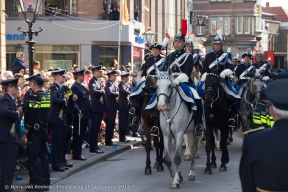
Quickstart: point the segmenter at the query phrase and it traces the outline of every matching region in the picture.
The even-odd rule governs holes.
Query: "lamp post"
[[[40,26],[38,31],[33,31],[33,23],[35,23],[39,10],[41,6],[42,0],[19,0],[18,8],[18,12],[19,12],[23,13],[25,21],[27,22],[29,29],[28,31],[24,30],[23,31],[21,27],[18,27],[18,31],[22,32],[25,36],[28,35],[28,41],[25,42],[28,44],[29,58],[29,76],[33,75],[34,71],[33,73],[34,52],[34,46],[32,46],[36,43],[33,39],[33,35],[38,36],[38,33],[42,31],[44,29],[41,27]]]
[[[154,43],[154,41],[156,33],[151,30],[151,27],[148,27],[147,31],[142,34],[143,38],[144,38],[146,47],[145,48],[145,54],[149,53],[150,52],[149,49],[149,45],[153,43]]]

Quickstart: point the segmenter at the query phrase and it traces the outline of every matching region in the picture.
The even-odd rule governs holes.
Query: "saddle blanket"
[[[204,98],[205,94],[204,95],[205,91],[204,88],[202,88],[204,87],[199,84],[199,86],[195,86],[194,84],[190,83],[188,83],[188,87],[189,86],[195,89],[197,92],[200,98]]]
[[[146,87],[145,86],[145,81],[147,80],[144,80],[142,81],[137,85],[133,91],[130,96],[131,97],[139,95],[141,92],[142,94],[142,88]]]
[[[193,104],[196,102],[190,87],[185,83],[180,83],[178,86],[177,91],[181,98],[185,103],[189,103],[193,105],[193,106],[192,110],[196,111],[197,109],[196,105]],[[157,92],[155,92],[150,100],[147,105],[145,109],[146,110],[152,110],[156,107],[157,103]],[[192,85],[194,84],[190,84],[188,85]],[[194,85],[193,89],[195,87]]]
[[[224,90],[226,94],[227,94],[235,98],[236,99],[241,99],[241,97],[243,93],[244,89],[243,86],[247,83],[245,82],[240,85],[239,86],[235,84],[233,85],[229,82],[223,79],[222,78],[220,83]],[[200,86],[204,91],[205,89],[205,81],[203,81],[199,84],[199,88]]]

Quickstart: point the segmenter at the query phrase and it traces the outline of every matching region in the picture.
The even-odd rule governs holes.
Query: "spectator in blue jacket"
[[[16,54],[16,58],[14,60],[12,64],[12,71],[13,75],[17,73],[25,74],[24,73],[26,68],[27,68],[29,67],[25,66],[23,61],[24,59],[24,53],[22,52],[17,52]]]

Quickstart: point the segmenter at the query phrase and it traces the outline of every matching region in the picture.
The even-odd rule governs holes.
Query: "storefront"
[[[45,29],[40,34],[32,39],[36,40],[35,49],[34,60],[40,61],[42,70],[53,68],[63,68],[67,70],[70,70],[73,64],[80,65],[82,70],[90,63],[97,65],[101,64],[109,68],[112,67],[113,59],[118,59],[118,50],[119,24],[109,21],[95,21],[84,24],[80,21],[72,22],[67,22],[60,20],[47,21],[40,18],[36,22],[33,29],[38,29],[39,25]],[[140,68],[143,58],[144,42],[139,40],[140,37],[138,33],[142,34],[144,31],[144,24],[136,22],[138,23],[132,23],[126,26],[121,26],[120,45],[120,57],[118,63],[124,66],[129,62],[138,69]],[[6,69],[11,70],[13,61],[15,57],[15,47],[19,42],[24,48],[25,57],[24,62],[28,61],[28,46],[26,45],[27,37],[22,35],[19,31],[17,31],[18,26],[26,26],[27,24],[22,20],[6,20],[6,41],[7,39],[6,54],[7,60]]]

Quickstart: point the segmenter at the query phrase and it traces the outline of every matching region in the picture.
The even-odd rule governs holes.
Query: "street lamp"
[[[148,27],[147,31],[142,34],[143,37],[145,41],[145,45],[147,45],[147,47],[145,49],[145,54],[148,53],[149,53],[149,45],[155,42],[154,41],[154,40],[156,33],[151,30],[151,27]]]
[[[38,36],[38,33],[42,31],[43,29],[41,26],[38,31],[33,31],[33,23],[35,23],[39,10],[41,6],[42,0],[19,0],[18,7],[18,12],[22,12],[24,16],[26,22],[27,22],[29,29],[28,31],[24,30],[23,31],[21,27],[18,27],[18,31],[22,32],[25,36],[28,34],[28,41],[25,42],[28,44],[29,56],[29,74],[30,76],[33,75],[33,71],[34,53],[34,49],[33,45],[36,43],[33,39],[33,35]]]

